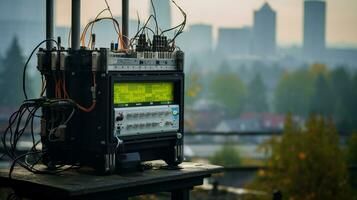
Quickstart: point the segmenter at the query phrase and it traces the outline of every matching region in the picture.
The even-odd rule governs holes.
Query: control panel
[[[162,106],[156,106],[134,107],[118,108],[114,108],[115,115],[114,116],[114,135],[119,137],[122,136],[136,135],[153,133],[166,132],[173,132],[179,130],[179,115],[180,117],[179,109],[179,105],[164,105]]]
[[[172,52],[136,52],[135,56],[131,57],[125,57],[126,54],[118,53],[114,53],[112,52],[108,54],[107,59],[107,70],[112,72],[119,71],[174,71],[183,69],[183,60],[184,56],[183,52],[179,51]],[[97,63],[96,61],[92,63]],[[97,55],[92,55],[95,56]]]

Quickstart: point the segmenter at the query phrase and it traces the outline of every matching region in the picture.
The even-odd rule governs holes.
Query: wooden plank
[[[51,193],[62,194],[66,196],[78,196],[102,192],[122,189],[148,185],[168,181],[179,180],[200,177],[207,177],[214,173],[219,173],[224,169],[218,166],[186,162],[180,165],[181,169],[175,170],[161,169],[162,163],[153,163],[153,169],[147,170],[143,172],[138,172],[126,174],[118,175],[98,176],[91,174],[87,171],[82,171],[78,172],[75,170],[67,171],[57,175],[43,175],[33,174],[21,168],[17,168],[13,173],[12,180],[8,179],[8,169],[0,169],[0,185],[5,185],[1,183],[8,183],[17,185],[21,185],[21,188],[32,188],[34,193],[46,191],[46,192]]]

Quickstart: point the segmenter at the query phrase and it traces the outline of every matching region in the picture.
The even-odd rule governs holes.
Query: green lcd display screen
[[[171,104],[174,100],[174,84],[171,82],[146,82],[148,83],[140,82],[141,83],[135,82],[131,83],[114,83],[114,104],[122,106],[136,105],[153,104]]]

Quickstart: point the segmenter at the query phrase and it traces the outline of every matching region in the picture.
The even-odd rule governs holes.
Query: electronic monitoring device
[[[45,77],[47,86],[46,99],[57,99],[56,106],[43,106],[43,116],[41,122],[41,140],[44,152],[42,159],[47,166],[70,165],[81,165],[90,166],[102,173],[111,173],[122,170],[132,163],[162,159],[170,166],[176,166],[183,161],[184,101],[184,75],[183,71],[184,59],[184,53],[179,50],[171,49],[167,44],[166,37],[155,36],[152,47],[148,48],[145,35],[140,35],[136,49],[128,51],[119,51],[111,45],[111,49],[91,49],[83,48],[76,50],[57,48],[50,50],[41,49],[38,53],[38,69]]]

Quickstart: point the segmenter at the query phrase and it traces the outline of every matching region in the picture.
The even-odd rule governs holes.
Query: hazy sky
[[[277,35],[279,44],[301,44],[303,27],[303,0],[176,0],[185,10],[188,16],[188,24],[201,23],[212,24],[215,29],[215,35],[218,27],[232,27],[251,26],[253,19],[253,11],[260,8],[263,3],[267,1],[277,12]],[[357,45],[357,0],[326,0],[327,4],[327,40],[328,44],[350,44]],[[97,13],[105,7],[104,0],[82,0],[82,19],[83,23],[87,22],[89,18],[94,18]],[[57,0],[57,23],[60,25],[70,25],[70,0]],[[130,0],[130,9],[132,18],[136,18],[137,11],[143,19],[148,13],[149,0]],[[112,10],[117,15],[121,14],[121,0],[108,0]],[[178,23],[181,18],[180,14],[173,7],[173,23]]]

